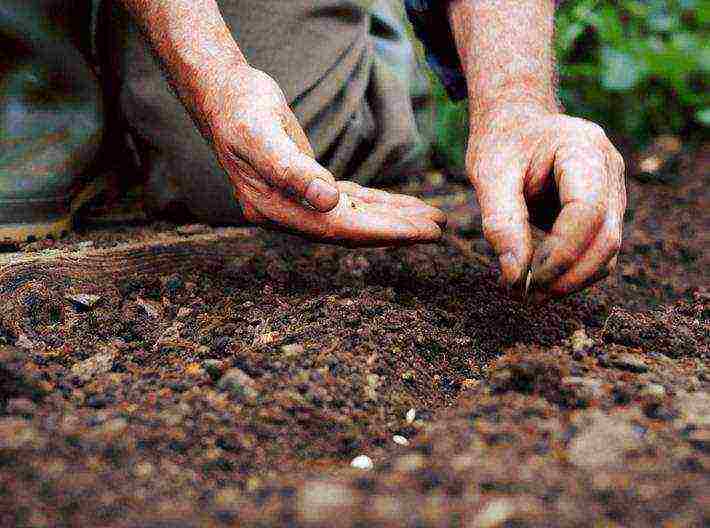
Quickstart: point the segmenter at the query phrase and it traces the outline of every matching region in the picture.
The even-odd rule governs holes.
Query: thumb
[[[484,235],[498,256],[502,272],[502,280],[508,288],[523,286],[532,256],[532,238],[528,218],[528,212],[523,193],[523,170],[515,168],[512,160],[502,160],[498,167],[477,169],[474,184],[481,209]]]
[[[282,127],[275,126],[262,132],[264,140],[260,148],[249,149],[248,154],[249,160],[262,178],[269,184],[288,194],[294,195],[297,200],[304,200],[318,211],[327,212],[333,209],[338,204],[340,196],[333,175],[310,156],[310,148],[304,152],[305,144],[300,146],[295,143]]]

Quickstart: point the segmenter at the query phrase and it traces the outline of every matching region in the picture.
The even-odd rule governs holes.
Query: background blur
[[[652,140],[662,134],[677,137],[683,144],[692,145],[707,137],[710,124],[710,97],[708,77],[710,70],[710,2],[701,0],[582,0],[566,2],[557,14],[556,46],[560,72],[560,96],[568,113],[588,119],[603,125],[609,136],[624,150],[638,150],[647,147]],[[442,87],[435,84],[436,104],[435,116],[436,138],[435,153],[440,163],[455,170],[463,166],[467,133],[466,103],[451,103]]]

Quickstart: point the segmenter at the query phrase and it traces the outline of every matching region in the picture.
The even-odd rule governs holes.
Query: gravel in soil
[[[233,249],[225,263],[209,261],[171,273],[137,273],[99,282],[17,277],[22,303],[8,303],[17,292],[2,284],[6,303],[0,318],[0,526],[492,526],[647,525],[699,526],[710,523],[710,378],[709,357],[706,150],[701,150],[674,181],[659,185],[630,181],[631,205],[619,272],[607,283],[579,296],[544,307],[531,307],[509,300],[497,285],[497,270],[483,264],[491,256],[481,239],[470,191],[428,177],[409,187],[452,212],[452,235],[441,245],[400,249],[349,251],[258,231],[158,224],[88,230],[57,242],[42,241],[22,248],[27,254],[46,250],[89,251],[134,241],[215,236]]]

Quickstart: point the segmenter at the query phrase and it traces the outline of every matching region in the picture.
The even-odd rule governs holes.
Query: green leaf
[[[606,89],[616,91],[623,91],[632,89],[638,84],[642,77],[643,73],[643,66],[631,55],[609,47],[604,47],[601,54],[602,70],[601,80],[602,84]]]
[[[706,107],[697,111],[695,114],[695,119],[699,122],[705,126],[710,126],[710,107]]]

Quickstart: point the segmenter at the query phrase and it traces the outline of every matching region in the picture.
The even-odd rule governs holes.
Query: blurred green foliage
[[[656,135],[667,133],[691,137],[706,133],[710,122],[710,93],[708,79],[710,71],[710,0],[580,0],[565,2],[558,12],[555,46],[559,62],[560,82],[560,98],[568,113],[589,119],[603,125],[609,134],[641,147]],[[446,165],[462,167],[467,131],[466,103],[451,103],[440,85],[436,85],[436,151]]]

